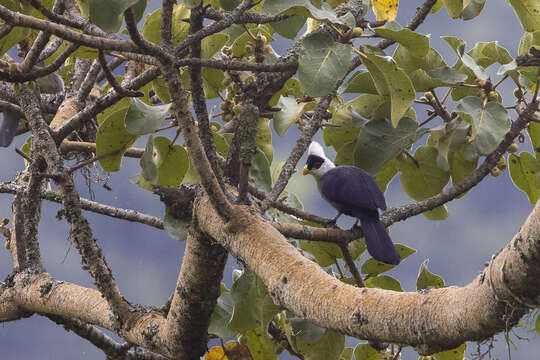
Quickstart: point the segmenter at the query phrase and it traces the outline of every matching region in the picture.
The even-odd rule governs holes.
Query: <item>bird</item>
[[[360,221],[369,254],[375,259],[387,264],[396,265],[400,263],[400,257],[395,248],[392,241],[379,217],[379,209],[386,210],[386,202],[383,194],[375,180],[369,173],[358,167],[345,165],[335,166],[333,162],[326,157],[323,147],[319,143],[314,141],[309,145],[307,162],[302,171],[303,175],[312,175],[316,180],[320,195],[338,211],[337,215],[330,223],[335,223],[339,217],[343,214],[357,218],[357,221],[353,227]]]

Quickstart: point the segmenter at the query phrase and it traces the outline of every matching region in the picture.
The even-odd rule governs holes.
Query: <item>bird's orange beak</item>
[[[307,165],[306,164],[303,168],[302,173],[303,176],[307,175],[309,172]]]

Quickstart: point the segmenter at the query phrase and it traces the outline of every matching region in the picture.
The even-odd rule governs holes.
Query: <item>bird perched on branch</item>
[[[308,158],[301,174],[305,175],[310,174],[314,176],[317,182],[319,191],[324,199],[332,205],[338,212],[337,216],[332,220],[333,224],[343,214],[357,218],[361,224],[369,254],[375,259],[388,264],[396,265],[400,263],[400,258],[384,226],[380,221],[378,209],[385,210],[386,206],[384,196],[373,177],[362,169],[352,166],[336,166],[327,158],[321,145],[316,142],[311,142],[308,152]]]

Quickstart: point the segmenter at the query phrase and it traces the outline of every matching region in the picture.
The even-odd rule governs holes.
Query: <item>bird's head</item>
[[[331,160],[328,159],[325,155],[324,150],[320,144],[316,142],[312,142],[309,147],[308,152],[308,156],[307,160],[302,172],[303,175],[311,174],[317,179],[319,179],[329,170],[335,167]]]

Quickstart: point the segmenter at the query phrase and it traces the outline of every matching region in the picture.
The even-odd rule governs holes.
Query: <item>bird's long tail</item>
[[[400,257],[395,248],[384,226],[380,221],[378,214],[364,214],[359,217],[366,242],[368,252],[376,260],[389,264],[396,265],[400,263]]]

